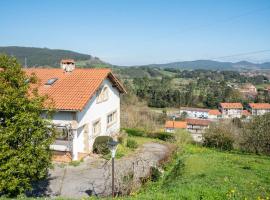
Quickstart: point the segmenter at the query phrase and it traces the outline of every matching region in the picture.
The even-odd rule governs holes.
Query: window
[[[109,96],[109,91],[108,87],[105,87],[103,88],[98,92],[97,103],[100,103],[108,100]]]
[[[117,112],[115,111],[107,115],[107,125],[110,125],[116,122],[117,120]]]
[[[52,85],[59,79],[57,78],[52,78],[48,80],[47,81],[45,84],[46,85]]]
[[[56,139],[59,140],[68,140],[68,130],[65,128],[56,128]]]
[[[95,136],[100,135],[101,131],[101,123],[99,119],[98,121],[94,122],[93,125],[93,135]]]

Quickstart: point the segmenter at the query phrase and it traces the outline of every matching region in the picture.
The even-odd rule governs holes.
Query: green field
[[[235,152],[223,152],[193,145],[187,145],[179,154],[167,168],[162,178],[157,182],[150,182],[143,187],[139,192],[133,193],[133,195],[124,199],[198,199],[266,199],[270,199],[270,157],[244,154]]]

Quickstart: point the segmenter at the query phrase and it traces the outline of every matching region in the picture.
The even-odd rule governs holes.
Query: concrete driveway
[[[54,169],[50,170],[48,179],[37,184],[32,194],[36,196],[40,196],[44,195],[53,197],[58,196],[72,198],[80,198],[94,195],[97,196],[109,196],[111,193],[111,162],[103,159],[90,157],[84,160],[79,166],[61,165],[55,165]],[[158,167],[162,161],[166,160],[173,150],[168,145],[156,143],[146,143],[141,147],[132,155],[116,160],[115,165],[115,189],[117,194],[127,194],[131,191],[141,186],[142,180],[149,176],[152,167]]]

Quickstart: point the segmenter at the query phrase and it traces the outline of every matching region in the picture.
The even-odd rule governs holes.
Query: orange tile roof
[[[24,69],[27,75],[34,73],[37,77],[39,79],[38,83],[33,86],[34,87],[36,86],[40,95],[48,95],[49,98],[52,99],[55,109],[60,110],[82,110],[87,103],[95,93],[100,86],[104,79],[109,78],[112,82],[114,86],[116,86],[121,93],[125,93],[126,92],[122,85],[112,73],[110,69],[76,69],[71,72],[66,72],[62,69],[48,69],[34,68]],[[51,85],[44,85],[50,78],[59,78],[56,82]]]
[[[230,108],[235,109],[233,108],[239,109],[237,108],[241,109],[243,108],[243,107],[241,103],[220,103],[221,107],[224,108]]]
[[[246,116],[250,116],[252,114],[247,110],[243,110],[242,113],[242,115]]]
[[[207,126],[212,122],[210,120],[198,119],[186,119],[187,124],[194,125]]]
[[[270,104],[268,103],[249,103],[249,106],[253,109],[270,109]]]
[[[166,121],[165,126],[165,128],[176,128],[183,129],[187,128],[187,122],[183,121]]]
[[[221,112],[217,109],[211,109],[213,110],[209,110],[208,114],[211,115],[221,115]]]

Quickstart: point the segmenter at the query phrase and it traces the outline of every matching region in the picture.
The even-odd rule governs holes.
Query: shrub
[[[244,128],[244,130],[242,136],[243,141],[241,145],[243,151],[244,150],[245,151],[257,153],[257,154],[262,153],[270,155],[270,112],[266,114],[261,116],[257,116],[252,119],[250,123],[247,124]]]
[[[155,182],[159,180],[162,175],[162,172],[158,169],[160,168],[155,167],[151,167],[150,169],[151,173],[151,181]]]
[[[171,133],[163,132],[151,132],[153,133],[148,133],[147,136],[153,138],[159,139],[165,141],[173,141],[175,140],[175,136]]]
[[[164,180],[163,185],[164,187],[168,187],[168,185],[172,183],[174,179],[175,180],[178,179],[183,175],[185,166],[184,160],[180,159],[176,160],[176,162],[173,167],[166,176]]]
[[[138,144],[135,140],[131,139],[127,139],[127,145],[125,145],[129,148],[136,149],[138,146]]]
[[[217,148],[223,150],[233,150],[234,138],[232,130],[228,126],[228,124],[218,123],[219,124],[214,124],[210,125],[210,127],[203,135],[204,138],[203,141],[204,146]]]
[[[140,129],[137,129],[133,128],[135,129],[129,128],[125,128],[127,129],[123,129],[127,132],[128,135],[133,136],[138,136],[142,137],[146,135],[145,133],[146,132]]]
[[[79,166],[82,161],[80,160],[76,160],[78,161],[72,161],[68,164],[71,166],[75,166],[73,167]]]
[[[121,144],[125,144],[127,137],[127,136],[126,132],[121,132],[117,139],[119,140],[117,141]]]
[[[110,141],[112,141],[112,138],[108,136],[100,136],[96,138],[94,143],[93,146],[93,152],[99,154],[105,155],[109,153],[110,151],[108,147],[108,144],[106,144]]]
[[[174,134],[179,145],[180,146],[184,146],[182,145],[193,143],[193,139],[191,135],[188,131],[184,130],[177,130],[175,134]]]

